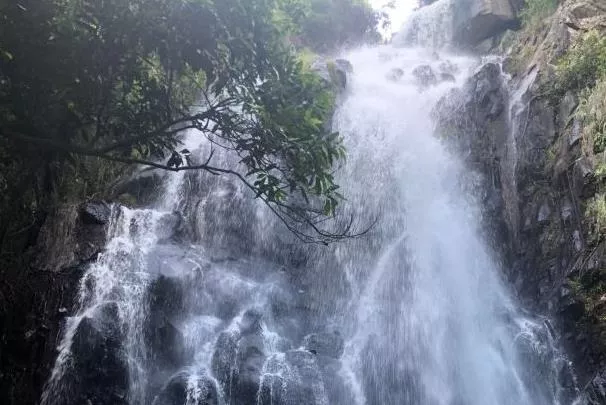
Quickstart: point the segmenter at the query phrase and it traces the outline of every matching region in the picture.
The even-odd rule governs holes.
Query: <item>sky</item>
[[[394,32],[397,32],[408,16],[417,4],[417,0],[395,0],[395,9],[390,11],[392,26],[391,30]],[[369,0],[373,7],[380,9],[390,1],[388,0]]]

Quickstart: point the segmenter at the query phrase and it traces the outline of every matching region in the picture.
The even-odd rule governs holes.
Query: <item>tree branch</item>
[[[258,189],[247,180],[245,176],[234,170],[217,167],[209,164],[214,154],[213,149],[204,164],[175,167],[147,160],[110,155],[103,151],[109,148],[95,150],[71,145],[64,145],[53,140],[31,136],[15,132],[11,132],[8,136],[21,141],[32,143],[47,147],[61,152],[99,158],[120,163],[133,165],[135,164],[173,172],[197,170],[204,170],[214,175],[227,174],[237,178],[259,198],[282,223],[300,240],[305,243],[320,243],[326,245],[331,242],[363,236],[373,228],[377,221],[376,219],[370,226],[360,232],[352,233],[353,217],[350,218],[346,226],[341,230],[335,233],[318,227],[320,223],[325,222],[326,217],[317,220],[320,211],[311,208],[297,207],[278,201],[270,200],[267,196],[258,193]],[[309,226],[315,235],[313,235],[298,228],[293,223]]]

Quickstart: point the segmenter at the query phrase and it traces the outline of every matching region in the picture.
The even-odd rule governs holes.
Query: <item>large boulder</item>
[[[109,223],[111,212],[111,206],[107,203],[103,201],[94,201],[82,205],[80,209],[80,214],[82,218],[82,222],[85,224],[93,224],[104,225]]]
[[[98,308],[93,317],[86,317],[81,320],[74,334],[71,348],[72,366],[66,373],[64,377],[66,386],[70,386],[70,395],[61,398],[60,405],[77,405],[84,404],[88,401],[97,405],[127,405],[128,377],[128,370],[125,356],[121,342],[122,336],[119,326],[118,306],[114,303],[109,303]]]
[[[153,402],[153,405],[181,405],[185,404],[194,405],[217,405],[220,403],[218,391],[214,383],[210,378],[203,376],[192,376],[184,372],[180,372],[171,378],[166,385],[156,397]]]
[[[145,341],[150,354],[150,359],[154,366],[160,368],[177,369],[186,359],[186,354],[184,337],[180,330],[169,320],[164,317],[159,317],[151,320],[148,324],[145,330]]]
[[[39,232],[35,247],[31,249],[33,267],[42,271],[59,272],[66,269],[75,267],[94,260],[105,245],[107,229],[111,212],[110,206],[103,202],[94,202],[81,205],[67,204],[57,207],[48,214]]]
[[[184,303],[184,287],[179,279],[171,277],[160,276],[149,285],[147,294],[151,316],[173,316],[177,314],[183,309]]]
[[[147,295],[147,300],[149,307],[149,315],[145,318],[144,334],[145,342],[154,368],[162,369],[175,370],[184,362],[186,357],[184,337],[180,330],[174,325],[173,320],[184,307],[184,291],[183,286],[178,279],[162,276],[152,282],[148,288]]]
[[[239,342],[238,346],[236,382],[235,387],[235,403],[241,405],[256,405],[256,398],[259,388],[262,376],[264,363],[266,358],[263,337],[259,334],[250,334],[242,338]]]
[[[460,12],[458,17],[455,21],[455,41],[465,45],[475,45],[484,40],[495,36],[510,28],[514,28],[517,24],[516,14],[509,0],[464,0],[460,2]]]
[[[221,333],[216,341],[211,363],[211,368],[214,376],[219,382],[223,388],[223,392],[231,392],[234,376],[237,371],[236,366],[236,359],[238,348],[238,340],[240,337],[238,333],[225,331]]]
[[[338,360],[342,355],[344,351],[344,339],[338,332],[328,333],[324,333],[315,333],[308,335],[304,338],[303,346],[310,352],[317,355],[330,357]]]
[[[437,84],[437,77],[431,66],[427,65],[421,65],[413,68],[412,74],[416,81],[418,85],[422,87],[426,87]]]
[[[474,46],[487,39],[495,37],[508,29],[517,27],[518,23],[515,10],[509,0],[441,0],[433,2],[426,7],[422,7],[412,14],[402,31],[394,39],[394,43],[402,45],[410,43],[427,47],[440,48],[453,42],[465,46]]]
[[[312,64],[312,70],[316,72],[325,82],[336,87],[340,91],[345,90],[348,82],[348,76],[353,73],[353,67],[351,63],[344,59],[338,59],[334,60],[319,58]]]
[[[256,405],[256,400],[262,378],[263,368],[266,358],[264,340],[260,328],[260,316],[254,311],[248,311],[243,318],[247,318],[240,325],[242,332],[224,332],[219,335],[212,358],[212,372],[223,388],[223,392],[228,393],[230,403],[238,405]]]
[[[286,352],[285,357],[286,361],[289,365],[291,370],[296,370],[296,373],[299,377],[295,384],[290,383],[289,396],[298,404],[307,404],[312,405],[317,404],[328,403],[327,396],[322,375],[316,360],[316,356],[305,350],[291,350]]]

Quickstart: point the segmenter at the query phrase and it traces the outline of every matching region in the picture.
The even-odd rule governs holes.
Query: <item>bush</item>
[[[562,95],[568,90],[578,91],[595,86],[600,79],[606,76],[606,38],[598,32],[594,30],[588,32],[576,41],[568,52],[558,61],[556,69],[556,89],[557,95]]]
[[[579,105],[575,116],[583,121],[583,132],[584,144],[587,154],[598,154],[603,153],[606,149],[606,78],[602,78],[593,88],[584,90],[581,94]]]
[[[595,242],[599,242],[606,231],[606,194],[602,193],[598,193],[586,203],[585,217],[589,222],[590,227],[589,231],[589,235]]]
[[[547,17],[553,13],[556,9],[558,4],[558,0],[526,0],[525,6],[521,12],[520,15],[523,25],[527,27],[531,26],[535,26],[539,24]]]

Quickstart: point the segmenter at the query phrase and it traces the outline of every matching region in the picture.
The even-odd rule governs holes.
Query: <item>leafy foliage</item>
[[[606,195],[601,192],[590,199],[587,203],[585,214],[586,218],[590,219],[590,227],[589,234],[596,242],[601,240],[602,236],[606,233]]]
[[[584,125],[583,131],[584,143],[587,147],[588,154],[600,154],[606,151],[606,78],[602,78],[592,89],[586,89],[581,93],[579,106],[576,112],[577,118],[581,119]]]
[[[579,91],[595,85],[598,80],[606,75],[606,38],[597,31],[589,31],[576,41],[565,55],[558,61],[557,65],[555,90],[558,95],[562,95],[568,90]]]
[[[332,52],[343,46],[351,46],[380,41],[381,37],[377,29],[380,22],[387,23],[386,16],[372,9],[366,0],[283,0],[280,13],[284,21],[289,21],[290,30],[294,42],[301,46],[308,47],[317,52]]]
[[[524,7],[521,11],[520,17],[524,26],[536,26],[547,17],[551,15],[556,9],[558,5],[558,0],[526,0]]]
[[[13,159],[0,185],[20,194],[10,177],[22,172],[24,178],[44,179],[39,195],[62,194],[57,183],[68,172],[80,178],[87,169],[100,170],[98,159],[129,164],[142,164],[173,170],[196,169],[237,176],[286,223],[306,224],[315,236],[298,230],[296,234],[306,241],[329,241],[350,235],[346,232],[328,233],[317,227],[327,214],[332,216],[340,198],[331,170],[346,155],[340,136],[325,129],[334,105],[334,89],[315,74],[295,53],[291,42],[284,39],[296,32],[303,42],[322,50],[364,40],[376,34],[376,16],[364,1],[354,0],[109,0],[24,0],[0,5],[0,137],[2,152]],[[214,166],[211,155],[205,163],[174,169],[158,162],[178,147],[182,132],[193,129],[215,144],[235,152],[248,169],[246,174]],[[120,171],[103,169],[111,177]]]

